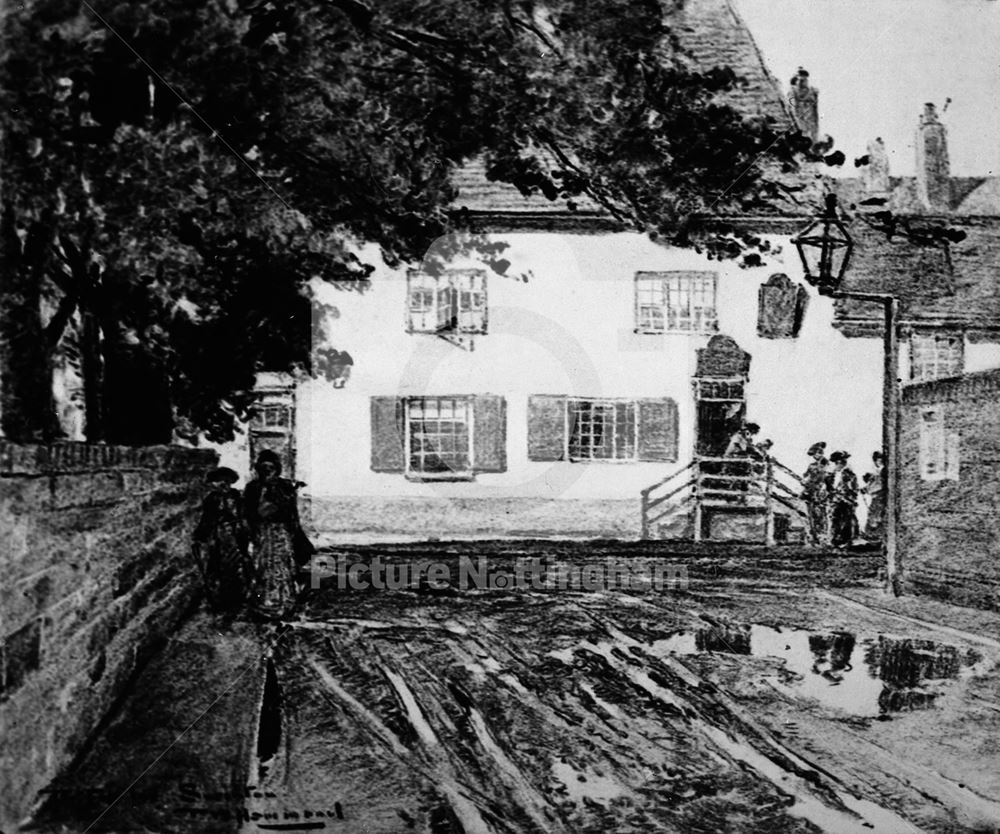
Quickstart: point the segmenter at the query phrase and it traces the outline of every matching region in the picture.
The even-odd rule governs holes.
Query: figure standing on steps
[[[755,423],[745,423],[731,436],[723,457],[734,459],[723,464],[722,473],[731,477],[722,482],[721,486],[728,491],[739,494],[738,498],[741,503],[747,503],[749,494],[749,483],[748,478],[752,475],[753,469],[752,459],[759,457],[755,443],[755,439],[760,430],[760,426]]]
[[[210,471],[206,478],[210,491],[202,505],[200,518],[193,535],[193,550],[202,573],[209,605],[216,613],[235,614],[245,602],[253,574],[248,553],[248,533],[243,516],[243,505],[238,491],[231,486],[238,480],[238,475],[232,469],[221,467]]]
[[[884,456],[882,452],[877,451],[872,454],[873,466],[873,471],[865,475],[865,485],[862,491],[868,495],[870,499],[868,514],[864,535],[869,541],[878,542],[882,540],[884,533],[884,524],[886,481],[887,474],[884,464]]]
[[[803,490],[800,497],[807,502],[811,543],[816,546],[827,544],[829,537],[829,517],[827,476],[829,463],[825,456],[826,442],[818,442],[809,447],[807,453],[812,460],[803,476]]]
[[[245,512],[254,549],[253,553],[256,579],[251,605],[256,614],[268,619],[281,619],[290,615],[296,602],[297,588],[295,579],[299,564],[306,562],[315,551],[301,527],[297,503],[297,483],[280,477],[281,465],[278,455],[266,449],[259,454],[254,467],[257,477],[247,485],[244,495]]]
[[[858,479],[848,464],[849,454],[845,451],[836,451],[829,457],[834,466],[834,470],[828,477],[828,485],[831,506],[832,544],[838,548],[845,548],[851,544],[856,536],[858,525],[855,513],[858,495]]]

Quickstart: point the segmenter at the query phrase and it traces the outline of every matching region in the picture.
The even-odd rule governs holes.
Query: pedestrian
[[[803,489],[801,496],[807,505],[811,544],[817,546],[826,545],[829,540],[829,509],[828,502],[829,494],[827,481],[829,462],[825,456],[826,442],[816,442],[806,452],[812,460],[803,476]]]
[[[754,437],[759,433],[760,429],[759,425],[752,423],[745,423],[736,431],[731,436],[723,457],[747,457],[751,455],[754,444]]]
[[[884,456],[882,452],[876,450],[872,455],[873,471],[865,475],[865,486],[862,491],[868,495],[870,501],[864,535],[869,541],[881,541],[884,533],[885,498],[887,483],[887,473],[884,463]]]
[[[210,609],[221,614],[235,614],[244,605],[252,578],[252,569],[248,552],[248,532],[243,515],[243,506],[239,492],[232,486],[238,479],[237,473],[227,467],[219,467],[209,472],[205,478],[210,490],[202,504],[200,518],[194,531],[192,549],[201,571]]]
[[[301,527],[297,503],[297,483],[281,477],[281,465],[278,454],[266,449],[259,454],[254,466],[257,477],[248,484],[244,493],[244,505],[252,543],[255,572],[255,585],[251,606],[256,613],[267,619],[280,619],[290,616],[295,605],[297,593],[296,576],[299,565],[307,561],[314,549]]]
[[[828,475],[828,486],[831,509],[832,544],[838,548],[845,548],[852,543],[857,532],[857,522],[855,513],[858,494],[858,481],[855,474],[848,465],[849,453],[845,451],[836,451],[829,458],[835,469]]]
[[[733,491],[741,503],[748,503],[749,479],[752,473],[752,458],[757,457],[757,450],[754,444],[754,438],[760,432],[760,427],[754,423],[745,423],[731,436],[724,454],[724,458],[732,458],[737,459],[723,464],[723,474],[729,476],[724,482],[728,490]]]

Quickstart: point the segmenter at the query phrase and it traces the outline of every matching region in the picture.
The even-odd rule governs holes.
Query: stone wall
[[[908,591],[932,595],[962,605],[1000,610],[1000,371],[988,371],[959,378],[922,383],[904,388],[901,428],[900,541],[905,586]],[[921,422],[927,409],[939,409],[944,425],[946,477],[928,478],[921,464]]]
[[[67,443],[45,446],[0,443],[0,625],[0,830],[11,830],[27,813],[50,780],[77,755],[132,676],[192,605],[198,590],[196,568],[188,556],[188,542],[204,472],[217,460],[213,451],[170,447],[135,448]]]

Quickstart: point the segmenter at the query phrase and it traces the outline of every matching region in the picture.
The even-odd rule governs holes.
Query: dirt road
[[[600,590],[458,589],[452,584],[404,590],[338,588],[329,578],[307,599],[301,619],[282,626],[215,628],[204,616],[195,619],[152,666],[101,739],[61,785],[128,788],[127,793],[91,830],[220,831],[315,830],[360,832],[806,832],[995,831],[1000,823],[999,644],[990,634],[1000,618],[938,607],[927,625],[927,606],[915,601],[906,615],[879,598],[876,560],[805,560],[795,555],[751,562],[738,554],[683,555],[686,581],[661,590],[606,588]],[[645,554],[574,545],[549,551],[504,546],[491,553],[494,563],[540,554],[574,564],[611,559],[630,561],[633,577],[643,575]],[[103,807],[78,793],[74,807],[50,808],[38,818],[82,832]],[[386,560],[454,559],[462,549],[377,551]],[[154,692],[176,676],[197,683],[164,707]],[[157,703],[158,721],[143,740],[137,713]],[[149,767],[158,746],[173,736],[169,754]],[[354,562],[372,559],[376,552],[360,549],[347,554]],[[205,652],[230,658],[218,666]]]

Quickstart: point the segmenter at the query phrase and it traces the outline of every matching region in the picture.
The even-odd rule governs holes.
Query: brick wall
[[[933,595],[963,605],[1000,610],[1000,369],[909,386],[904,389],[901,428],[900,539],[906,590]],[[920,423],[923,409],[938,407],[943,413],[945,435],[957,435],[957,477],[935,480],[922,479],[920,464]]]
[[[135,671],[177,623],[194,600],[198,585],[194,565],[187,556],[189,535],[205,470],[216,462],[215,452],[175,447],[130,448],[69,443],[46,446],[17,445],[0,441],[0,655],[0,830],[10,830],[28,812],[39,792],[79,751]]]

